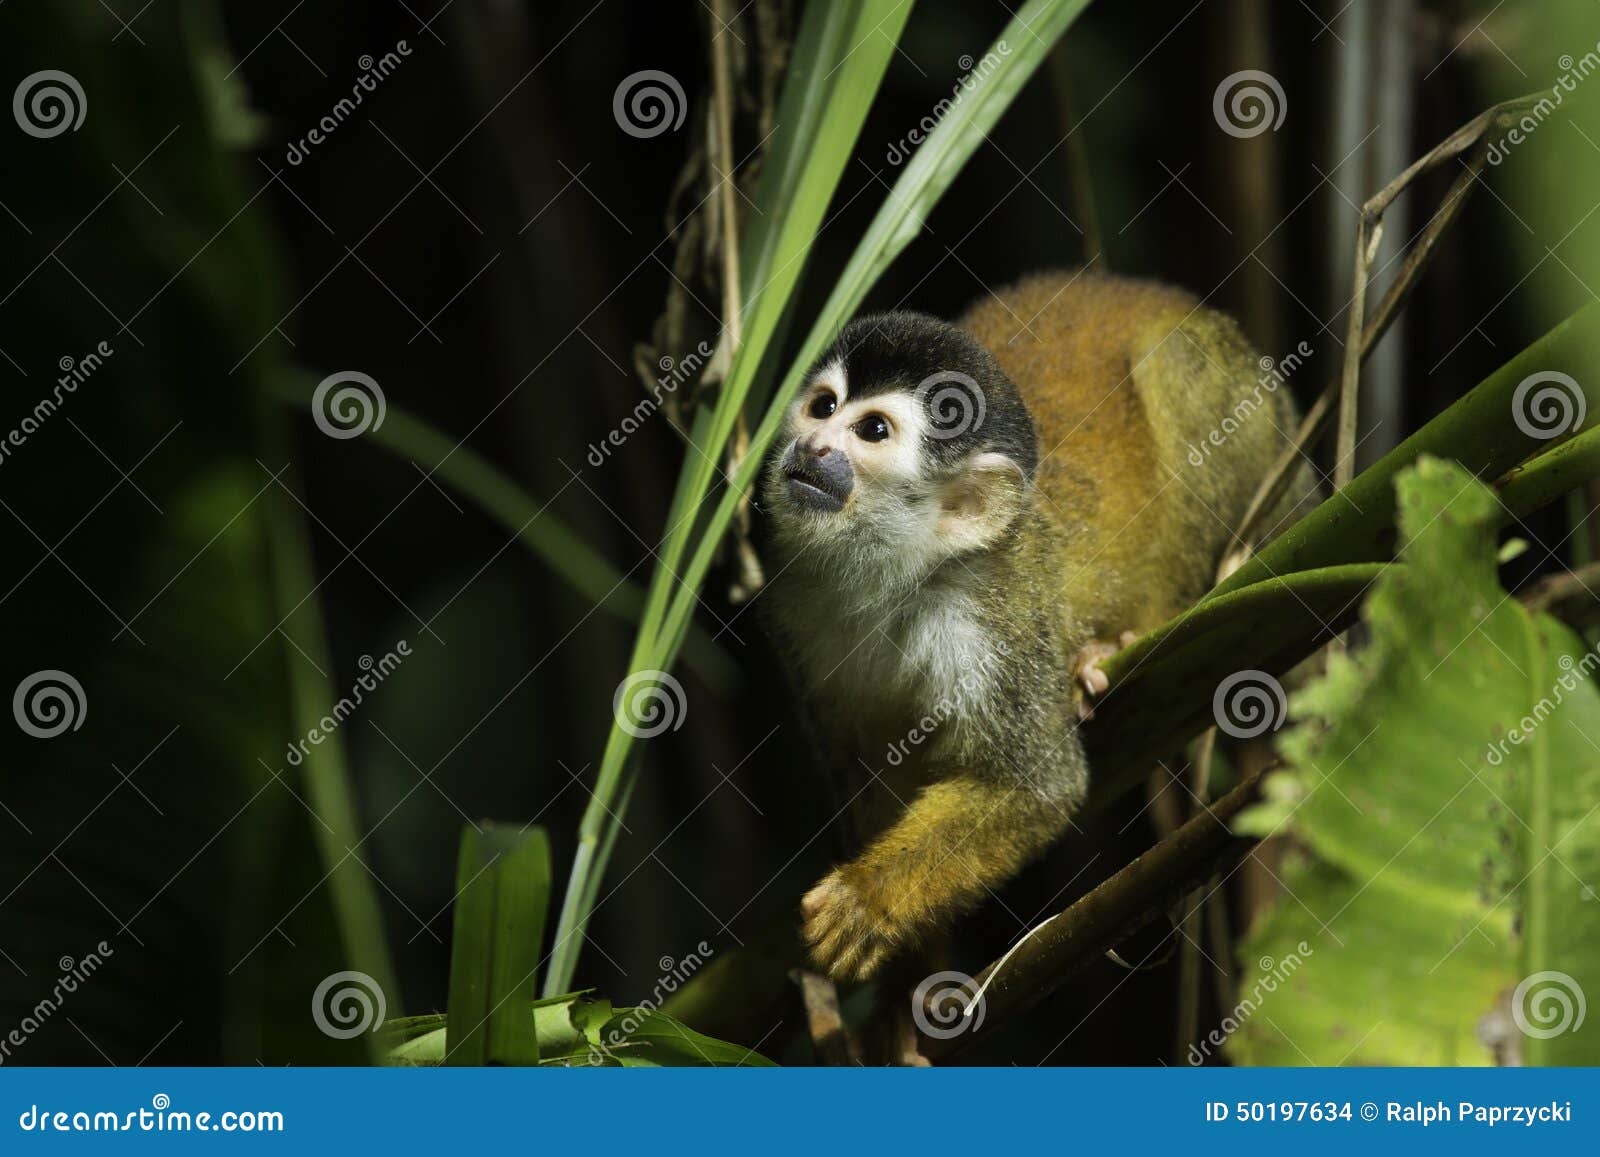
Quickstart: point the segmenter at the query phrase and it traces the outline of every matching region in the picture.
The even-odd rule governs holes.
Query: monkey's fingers
[[[1109,686],[1109,679],[1100,668],[1100,664],[1133,641],[1135,637],[1133,632],[1123,632],[1116,644],[1096,641],[1088,644],[1079,651],[1073,662],[1073,680],[1080,692],[1077,705],[1079,719],[1086,720],[1093,717],[1093,700],[1105,692]]]

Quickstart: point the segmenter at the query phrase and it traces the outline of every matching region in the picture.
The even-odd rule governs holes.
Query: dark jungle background
[[[82,728],[50,742],[0,727],[0,1034],[30,1014],[66,966],[106,943],[105,965],[5,1060],[12,1064],[359,1062],[359,1047],[318,1032],[309,1003],[322,978],[352,966],[351,937],[382,934],[396,963],[388,1015],[434,1011],[445,1003],[458,831],[467,820],[538,821],[565,869],[633,635],[410,454],[366,438],[332,439],[278,393],[347,369],[372,376],[391,405],[495,465],[636,585],[647,580],[684,445],[666,421],[649,421],[595,465],[590,453],[645,394],[636,367],[690,348],[638,352],[673,296],[688,335],[714,337],[719,291],[672,231],[704,193],[679,181],[705,136],[710,10],[694,0],[260,2],[12,0],[0,8],[3,89],[44,68],[70,72],[88,95],[83,127],[51,140],[0,130],[0,427],[11,428],[102,341],[114,350],[0,467],[0,684],[46,668],[74,673],[86,696]],[[1489,102],[1551,84],[1559,55],[1593,48],[1600,20],[1587,5],[1136,0],[1090,6],[870,299],[947,315],[1027,270],[1083,263],[1179,282],[1238,315],[1264,354],[1315,351],[1290,384],[1304,399],[1335,373],[1343,344],[1356,205]],[[666,966],[707,943],[715,959],[783,919],[830,861],[819,781],[754,610],[730,605],[726,567],[709,584],[701,620],[723,662],[683,668],[687,723],[650,744],[578,976],[621,1004],[646,999]],[[1362,461],[1382,452],[1591,294],[1579,256],[1599,150],[1552,124],[1488,176],[1369,374]],[[887,153],[950,89],[1011,15],[1004,0],[922,0],[913,15],[806,273],[801,313],[822,300],[893,175]],[[969,1057],[986,1063],[1173,1063],[1175,963],[1130,973],[1107,960]],[[1156,816],[1137,792],[1086,837],[1070,839],[963,926],[955,963],[971,970],[1152,843]],[[291,759],[294,708],[323,711],[402,641],[410,652],[335,735],[353,792],[316,795]],[[1217,130],[1210,98],[1223,76],[1264,69],[1282,82],[1288,112],[1280,130],[1244,141]],[[670,73],[689,98],[683,127],[646,140],[619,131],[612,98],[621,79],[646,68]],[[409,50],[345,121],[291,164],[290,149],[401,40]],[[733,23],[752,62],[765,34],[793,29],[799,1],[746,6]],[[1455,174],[1426,179],[1389,222],[1390,237],[1414,235]],[[377,882],[373,925],[340,928],[333,899]],[[777,1002],[763,1050],[781,1057],[801,1014]],[[1236,924],[1273,882],[1257,872],[1234,898]],[[736,153],[759,158],[757,114],[743,109]],[[1224,1011],[1203,984],[1202,1029]]]

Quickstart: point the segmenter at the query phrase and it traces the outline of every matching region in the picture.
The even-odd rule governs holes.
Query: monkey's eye
[[[854,428],[857,434],[862,440],[873,443],[885,440],[890,435],[890,429],[888,423],[881,415],[873,414],[859,421]]]
[[[833,393],[823,392],[812,401],[808,409],[810,416],[817,419],[824,419],[832,415],[838,406]]]

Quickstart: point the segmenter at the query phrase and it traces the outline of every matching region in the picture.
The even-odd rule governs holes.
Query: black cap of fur
[[[953,324],[922,314],[903,310],[863,317],[849,324],[819,361],[816,370],[842,359],[850,400],[897,391],[912,393],[931,382],[923,399],[935,427],[949,428],[933,402],[946,387],[965,391],[958,374],[974,381],[979,391],[971,426],[947,438],[924,437],[925,448],[930,457],[949,469],[975,451],[994,450],[1013,458],[1031,481],[1039,458],[1033,421],[1016,388],[992,356],[982,345]]]

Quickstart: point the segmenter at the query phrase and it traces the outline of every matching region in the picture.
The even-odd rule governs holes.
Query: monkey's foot
[[[1077,702],[1077,714],[1082,721],[1093,717],[1093,701],[1110,687],[1108,678],[1100,669],[1100,664],[1123,648],[1131,644],[1137,637],[1133,631],[1121,632],[1117,644],[1096,641],[1088,644],[1077,654],[1074,663],[1074,680],[1081,693]]]
[[[810,890],[801,900],[804,934],[812,959],[820,969],[837,981],[862,980],[870,978],[905,940],[898,936],[891,917],[870,905],[858,889],[847,881],[839,871],[834,871]]]

